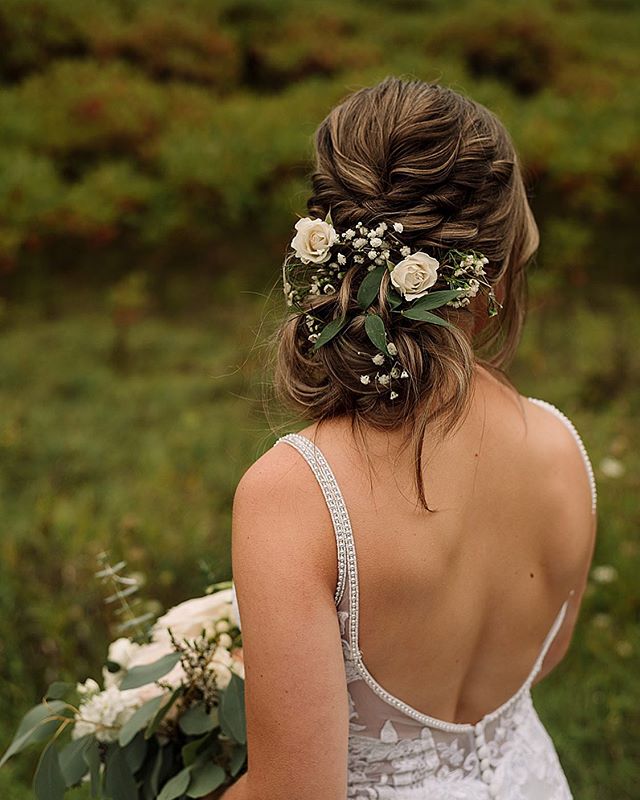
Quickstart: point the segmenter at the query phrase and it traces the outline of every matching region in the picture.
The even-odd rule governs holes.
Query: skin
[[[300,432],[317,442],[331,464],[349,509],[357,549],[361,589],[360,644],[367,667],[384,687],[422,712],[451,722],[474,722],[509,698],[522,684],[563,601],[569,600],[567,614],[538,676],[539,681],[561,661],[570,645],[596,541],[587,474],[575,442],[560,420],[515,394],[481,367],[477,367],[471,411],[460,429],[444,442],[425,442],[427,501],[441,512],[432,515],[416,507],[410,453],[400,448],[400,433],[367,432],[366,451],[376,470],[370,485],[367,461],[352,438],[347,420],[335,419],[320,428],[314,424]],[[348,701],[338,623],[333,598],[337,580],[336,547],[329,513],[316,480],[298,452],[283,443],[267,451],[243,476],[234,496],[232,546],[233,571],[243,625],[249,769],[232,787],[209,797],[232,800],[344,800],[347,785]]]

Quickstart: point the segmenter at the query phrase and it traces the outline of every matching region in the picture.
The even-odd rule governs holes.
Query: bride
[[[389,79],[355,92],[331,111],[315,133],[316,160],[306,218],[299,220],[283,270],[283,287],[290,312],[274,338],[278,392],[308,423],[300,432],[283,435],[243,476],[234,498],[233,570],[243,631],[248,743],[248,772],[221,795],[226,800],[489,800],[565,800],[572,796],[555,749],[532,704],[530,689],[563,659],[572,637],[595,544],[595,485],[588,457],[573,424],[550,403],[520,395],[500,371],[517,347],[525,313],[525,269],[538,247],[538,232],[527,199],[517,155],[506,129],[487,108],[445,87],[416,80]]]

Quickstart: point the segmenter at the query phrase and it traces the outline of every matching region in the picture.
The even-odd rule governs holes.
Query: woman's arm
[[[221,795],[226,800],[345,800],[347,783],[348,701],[339,626],[334,601],[337,570],[335,541],[329,513],[316,480],[294,449],[283,443],[266,452],[244,475],[234,496],[232,548],[233,571],[242,626],[248,747],[248,773]]]

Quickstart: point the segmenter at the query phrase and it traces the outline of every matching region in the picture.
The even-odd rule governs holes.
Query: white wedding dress
[[[533,705],[530,690],[548,649],[563,620],[568,600],[562,604],[526,680],[514,695],[475,724],[446,722],[419,712],[381,687],[368,671],[358,645],[359,596],[356,551],[348,513],[334,474],[322,453],[311,440],[299,434],[291,433],[277,439],[274,445],[285,442],[296,448],[309,464],[321,487],[332,517],[338,552],[338,581],[335,598],[342,640],[350,709],[347,798],[361,800],[526,800],[571,800],[572,796],[552,741],[540,720]],[[593,471],[583,443],[571,422],[557,408],[544,401],[528,398],[561,419],[573,434],[584,459],[592,489],[592,509],[595,514],[596,492]]]

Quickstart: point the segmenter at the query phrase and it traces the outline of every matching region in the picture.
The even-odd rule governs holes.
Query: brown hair
[[[437,311],[456,326],[452,329],[391,314],[385,300],[389,274],[385,274],[378,299],[372,309],[381,316],[398,352],[397,358],[410,374],[396,401],[374,384],[362,385],[358,376],[371,368],[371,346],[364,329],[364,316],[355,299],[363,271],[349,266],[336,294],[310,297],[307,306],[328,322],[345,311],[351,321],[343,333],[311,353],[304,313],[289,314],[275,333],[275,387],[278,398],[308,419],[320,422],[347,415],[354,434],[365,425],[380,430],[404,428],[414,445],[415,477],[420,504],[428,510],[422,478],[422,445],[427,428],[434,428],[443,436],[460,425],[470,405],[474,362],[479,361],[499,374],[515,352],[523,326],[526,304],[526,265],[537,250],[539,239],[512,139],[497,117],[484,106],[444,86],[389,76],[379,84],[356,91],[331,110],[315,132],[316,165],[311,177],[312,193],[306,204],[310,216],[324,218],[330,209],[334,226],[341,231],[361,222],[368,225],[381,221],[403,223],[402,239],[413,248],[424,247],[437,258],[439,249],[474,249],[488,257],[487,276],[504,307],[475,334],[474,318],[486,317],[484,298],[467,308],[442,307]]]

